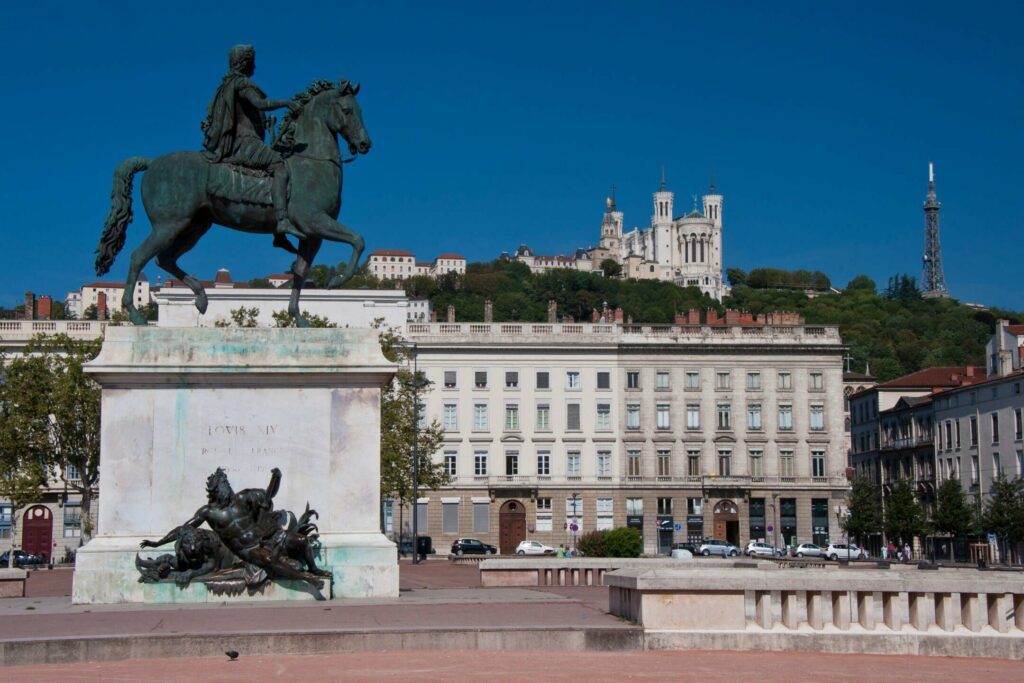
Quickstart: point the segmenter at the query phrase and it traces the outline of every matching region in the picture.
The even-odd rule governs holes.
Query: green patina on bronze
[[[114,173],[112,204],[96,254],[96,275],[106,274],[122,247],[132,215],[131,196],[134,174],[147,171],[141,183],[142,201],[153,230],[131,255],[123,304],[134,325],[146,325],[146,320],[133,304],[133,293],[141,271],[151,259],[194,292],[196,309],[205,313],[208,299],[200,282],[180,268],[177,262],[215,224],[245,232],[274,235],[274,245],[296,255],[291,271],[295,277],[288,310],[300,327],[308,326],[297,305],[309,269],[324,239],[353,246],[345,271],[331,280],[328,287],[338,288],[354,275],[365,245],[362,236],[337,221],[340,212],[343,169],[337,135],[342,135],[352,156],[368,153],[371,145],[356,98],[360,87],[343,78],[337,82],[317,81],[290,100],[270,100],[252,80],[256,65],[253,47],[240,44],[229,51],[229,70],[213,97],[203,124],[204,148],[203,152],[176,152],[155,158],[131,157],[123,161]],[[263,112],[285,107],[289,109],[274,136],[274,120],[265,118]],[[288,242],[287,235],[298,237],[297,247]],[[264,142],[268,129],[272,134],[272,144]]]

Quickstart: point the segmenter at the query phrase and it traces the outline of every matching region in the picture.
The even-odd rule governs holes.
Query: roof
[[[415,264],[417,267],[428,268],[432,266],[434,262],[421,261],[417,261]]]
[[[383,256],[407,256],[411,257],[414,256],[412,253],[405,250],[395,249],[379,249],[371,252],[370,256],[378,255]]]
[[[227,269],[221,269],[217,270],[214,280],[215,282],[224,284],[231,283],[232,279],[230,273]]]
[[[1012,334],[1020,336],[1020,335],[1024,335],[1024,325],[1018,325],[1007,325],[1005,329]]]
[[[277,279],[290,280],[294,278],[294,275],[290,273],[281,273],[277,274],[266,275],[266,279],[270,280],[273,279]]]
[[[843,373],[843,381],[847,382],[870,381],[874,381],[878,378],[869,374],[849,371]]]
[[[435,260],[440,259],[462,260],[466,260],[465,257],[459,254],[451,253],[444,253],[437,256]]]
[[[950,392],[969,388],[973,389],[979,386],[995,383],[1001,381],[1011,381],[1024,378],[1024,370],[1016,370],[1003,375],[997,375],[983,378],[982,380],[962,387],[957,387],[954,389],[950,389],[942,393],[945,395]]]
[[[122,289],[126,286],[124,282],[112,282],[99,281],[83,285],[83,288],[117,288]]]
[[[926,368],[880,384],[876,388],[882,389],[905,388],[948,388],[957,387],[968,384],[975,384],[986,379],[984,369],[976,366],[942,366]]]

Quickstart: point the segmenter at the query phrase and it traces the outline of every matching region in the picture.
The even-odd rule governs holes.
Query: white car
[[[515,551],[517,555],[542,555],[553,554],[555,553],[555,549],[549,546],[547,546],[536,541],[524,540],[517,547]]]
[[[867,559],[867,553],[854,544],[830,544],[825,552],[825,557],[833,561],[842,560],[852,560]]]
[[[806,556],[809,557],[817,557],[822,558],[826,557],[825,549],[813,543],[805,543],[797,546],[793,552],[796,557],[801,558]]]
[[[767,557],[777,557],[782,555],[782,551],[777,549],[766,543],[758,541],[750,541],[744,550],[744,554],[748,556]]]

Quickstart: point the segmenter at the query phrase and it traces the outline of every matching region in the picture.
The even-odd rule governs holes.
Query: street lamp
[[[574,553],[576,549],[576,539],[577,531],[572,529],[572,525],[577,525],[578,513],[578,503],[579,493],[574,491],[572,494],[572,520],[569,527],[572,537],[572,545]]]
[[[417,344],[413,342],[412,349],[413,370],[412,377],[403,383],[411,390],[413,398],[413,461],[412,484],[413,517],[412,524],[413,564],[418,564],[419,560],[418,547],[418,500],[419,474],[418,435],[420,423],[419,415],[420,409],[419,393],[421,389],[428,387],[432,382],[418,372]]]
[[[773,547],[779,547],[778,542],[778,538],[779,528],[778,530],[777,505],[778,493],[773,493],[772,495],[771,512],[773,528]]]

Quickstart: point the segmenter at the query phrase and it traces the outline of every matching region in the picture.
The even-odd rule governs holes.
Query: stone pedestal
[[[140,540],[160,538],[206,503],[205,479],[219,466],[225,469],[234,490],[266,487],[275,466],[284,476],[274,507],[301,514],[307,503],[319,513],[321,564],[332,571],[331,587],[334,597],[398,597],[397,555],[394,544],[380,533],[380,388],[393,377],[394,367],[381,354],[375,330],[366,329],[169,328],[124,326],[108,328],[101,354],[86,367],[102,387],[101,467],[97,536],[77,552],[73,594],[74,603],[223,601],[199,585],[181,591],[172,586],[140,584],[134,562]],[[285,581],[263,594],[262,599],[310,599],[310,593]],[[170,547],[143,551],[144,558],[171,551]]]

